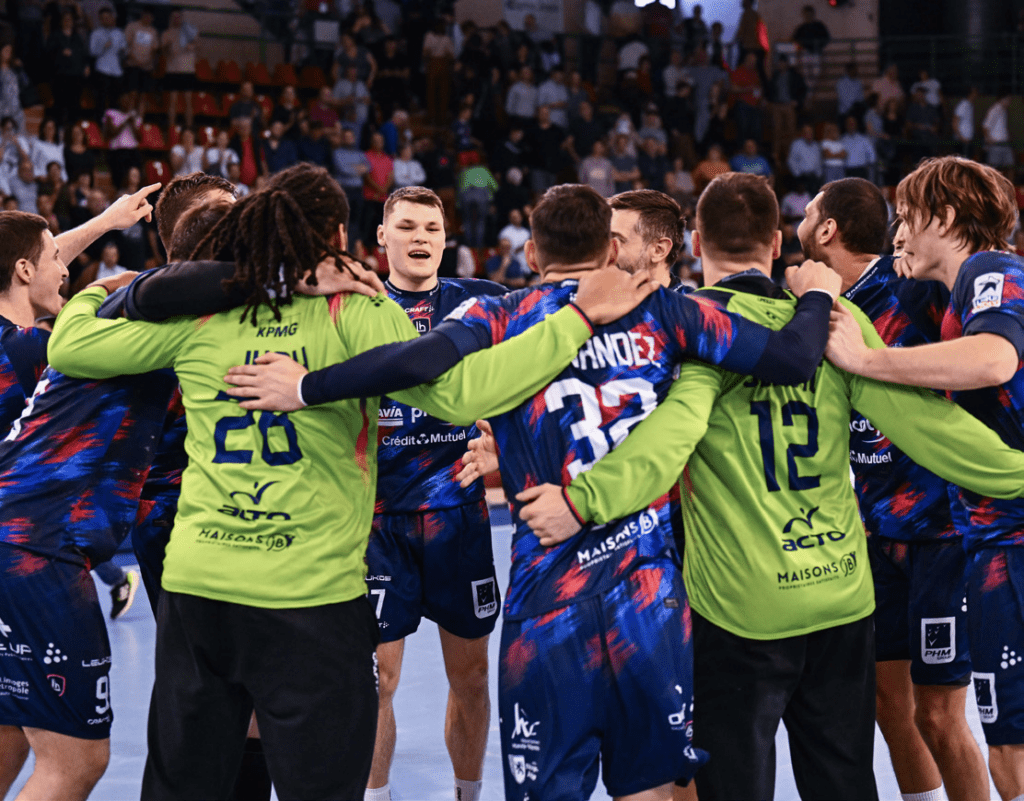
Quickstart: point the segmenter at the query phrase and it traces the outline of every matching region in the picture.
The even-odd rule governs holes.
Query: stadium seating
[[[144,123],[141,128],[139,136],[139,149],[146,150],[165,151],[168,147],[163,134],[160,129],[154,123]]]
[[[107,145],[100,128],[94,121],[86,120],[79,123],[85,132],[86,143],[89,148],[96,149],[105,149]]]

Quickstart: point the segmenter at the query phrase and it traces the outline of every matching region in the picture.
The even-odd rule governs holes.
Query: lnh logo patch
[[[956,621],[954,617],[945,617],[941,618],[922,618],[921,623],[921,645],[922,661],[926,664],[946,664],[954,661],[956,654],[955,644],[956,634],[955,629]]]

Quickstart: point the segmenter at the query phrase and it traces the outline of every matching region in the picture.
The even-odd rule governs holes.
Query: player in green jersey
[[[870,615],[875,608],[865,540],[849,475],[848,435],[849,425],[850,407],[857,408],[917,461],[954,482],[1009,496],[1020,493],[1024,457],[959,409],[929,393],[867,381],[822,363],[812,381],[798,387],[771,387],[697,363],[687,363],[667,400],[614,451],[564,490],[548,485],[521,492],[520,500],[540,499],[521,513],[545,543],[560,542],[580,527],[577,519],[602,522],[618,518],[663,494],[680,475],[687,541],[683,573],[694,614],[695,744],[711,752],[712,759],[696,777],[700,798],[770,798],[774,790],[774,739],[780,718],[786,722],[798,788],[803,797],[868,798],[876,795],[872,769],[874,721],[874,643]],[[769,282],[771,258],[779,246],[777,203],[766,182],[753,176],[731,173],[712,182],[698,203],[695,251],[700,252],[710,287],[700,292],[707,299],[775,328],[792,314],[792,299]],[[857,314],[865,336],[877,347],[882,343],[868,320]],[[986,452],[988,465],[981,467],[973,454]]]
[[[347,212],[343,194],[325,171],[302,164],[295,168],[290,192],[278,186],[248,197],[230,210],[205,244],[236,254],[236,281],[249,292],[244,324],[235,312],[159,324],[97,319],[94,315],[106,292],[90,288],[71,301],[56,324],[50,354],[53,366],[73,376],[100,378],[173,366],[181,382],[188,419],[188,456],[178,514],[166,554],[157,635],[157,673],[149,725],[149,753],[143,791],[145,798],[223,797],[231,790],[251,709],[255,708],[272,776],[282,798],[361,798],[372,755],[377,704],[372,659],[378,627],[365,595],[363,555],[370,526],[375,485],[376,398],[334,403],[290,414],[248,413],[219,388],[229,367],[271,351],[285,351],[311,367],[330,365],[380,344],[414,338],[417,332],[400,307],[381,296],[290,297],[306,270],[338,250],[336,236]],[[534,393],[573,358],[592,330],[578,310],[569,308],[512,342],[470,357],[429,388],[395,394],[403,401],[458,423],[510,408]],[[651,291],[640,280],[616,270],[602,270],[579,289],[578,305],[601,320],[613,319]]]

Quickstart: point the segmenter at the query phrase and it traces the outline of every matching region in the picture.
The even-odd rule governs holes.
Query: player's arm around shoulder
[[[123,319],[101,319],[95,315],[108,293],[103,287],[88,288],[71,299],[58,316],[48,346],[48,359],[53,368],[71,377],[101,379],[127,374],[138,374],[171,366],[178,349],[194,325],[193,321],[180,319],[163,323],[134,322]]]
[[[334,294],[326,298],[328,312],[349,358],[370,349],[381,345],[414,339],[419,335],[403,309],[382,291],[371,297],[359,294]]]

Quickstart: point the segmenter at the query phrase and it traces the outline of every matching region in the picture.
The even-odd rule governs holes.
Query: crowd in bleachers
[[[443,197],[453,246],[443,272],[489,274],[515,287],[528,279],[523,254],[530,203],[553,183],[587,182],[606,196],[642,185],[670,193],[687,210],[711,178],[727,169],[762,174],[771,180],[782,201],[789,262],[800,260],[794,232],[807,203],[823,182],[857,174],[891,187],[919,158],[953,150],[980,157],[1012,173],[1016,160],[1008,131],[1005,97],[976,121],[975,90],[955,105],[944,98],[938,81],[922,71],[911,84],[894,63],[878,79],[863,80],[852,62],[837,81],[821,69],[831,32],[807,6],[798,29],[773,35],[792,44],[790,56],[775,56],[753,0],[742,0],[734,42],[723,42],[721,21],[705,22],[700,5],[683,15],[656,1],[639,10],[629,0],[586,0],[583,34],[568,36],[543,30],[529,14],[521,30],[456,21],[444,4],[387,0],[285,0],[253,7],[284,40],[291,61],[269,65],[221,60],[179,8],[106,0],[22,0],[8,3],[0,41],[0,189],[4,207],[40,212],[56,232],[75,225],[138,186],[197,170],[220,173],[244,194],[260,186],[267,176],[301,160],[324,165],[345,189],[352,208],[351,250],[383,269],[375,233],[384,200],[393,187],[424,183]],[[81,286],[102,269],[140,269],[163,258],[152,229],[144,223],[101,241],[71,267],[73,286]],[[337,23],[337,44],[324,48],[314,32],[321,21]],[[700,266],[684,254],[682,278]]]

